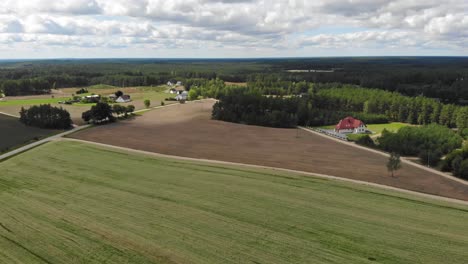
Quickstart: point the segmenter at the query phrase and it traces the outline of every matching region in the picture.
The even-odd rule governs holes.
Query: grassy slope
[[[0,153],[4,152],[4,150],[13,148],[26,143],[36,138],[41,138],[52,134],[56,132],[56,130],[41,129],[33,127],[28,127],[19,122],[20,121],[16,118],[0,114]]]
[[[121,153],[75,142],[57,142],[45,145],[1,163],[0,188],[0,262],[13,263],[280,263],[465,263],[468,258],[468,209],[439,202],[416,200],[405,195],[349,184],[263,170],[256,171],[237,168],[225,168]]]

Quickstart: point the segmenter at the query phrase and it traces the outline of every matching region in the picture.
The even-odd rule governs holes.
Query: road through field
[[[388,158],[369,151],[346,145],[312,133],[297,129],[283,129],[253,126],[210,120],[213,101],[204,101],[183,105],[179,104],[173,107],[150,111],[134,119],[74,133],[71,137],[78,139],[168,155],[202,159],[213,160],[281,168],[333,176],[385,185],[430,194],[463,200],[468,200],[468,186],[415,166],[405,163],[402,169],[397,172],[397,177],[390,177],[386,168]]]

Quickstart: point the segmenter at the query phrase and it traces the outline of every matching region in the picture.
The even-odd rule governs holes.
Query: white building
[[[123,95],[118,98],[116,100],[117,103],[126,103],[131,101],[130,95]]]
[[[359,134],[360,133],[366,133],[367,129],[367,126],[360,120],[356,119],[352,117],[347,117],[339,121],[335,128],[335,132],[342,133],[342,134],[351,133]]]
[[[177,101],[181,101],[184,100],[184,101],[188,99],[188,92],[186,91],[184,91],[182,92],[175,97],[175,98]]]

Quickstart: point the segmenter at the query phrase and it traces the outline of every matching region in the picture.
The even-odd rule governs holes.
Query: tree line
[[[360,87],[348,85],[341,85],[341,86],[328,89],[322,89],[317,92],[315,99],[317,107],[323,109],[339,109],[343,111],[361,112],[368,114],[375,114],[384,115],[391,121],[395,121],[422,125],[434,123],[453,128],[458,128],[463,135],[468,134],[468,107],[464,107],[452,104],[446,104],[442,103],[437,100],[421,96],[415,97],[404,96],[396,92],[391,92],[374,89],[368,89]]]
[[[20,111],[20,121],[26,125],[31,126],[47,129],[69,129],[72,125],[72,121],[70,115],[68,111],[60,107],[54,107],[49,104],[43,104],[45,105],[31,106],[30,108],[26,109],[22,107]]]

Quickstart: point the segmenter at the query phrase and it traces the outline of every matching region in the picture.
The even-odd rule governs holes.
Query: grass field
[[[58,104],[59,101],[64,101],[71,98],[72,94],[75,94],[80,88],[66,88],[55,91],[53,95],[56,98],[52,98],[52,95],[42,95],[13,97],[8,97],[4,100],[0,101],[0,112],[3,112],[17,116],[22,106],[23,107],[27,108],[33,105],[46,104],[50,104],[54,106],[62,107],[70,112],[73,122],[79,125],[84,124],[84,122],[81,118],[82,113],[90,108],[93,104],[76,103],[72,105]],[[78,95],[82,96],[88,95],[93,93],[107,96],[114,93],[119,90],[131,96],[132,101],[128,103],[124,103],[121,105],[134,105],[136,110],[145,109],[144,100],[149,99],[151,102],[151,106],[159,106],[167,97],[174,97],[174,95],[165,92],[169,87],[164,85],[152,87],[151,86],[139,87],[133,87],[121,88],[108,85],[94,85],[86,88],[90,92],[88,93]],[[164,103],[168,104],[175,103],[172,101],[167,101]]]
[[[35,99],[28,99],[10,100],[0,101],[0,108],[3,106],[27,106],[31,105],[48,104],[55,104],[59,102],[64,100],[64,98],[42,98],[38,99],[34,98]]]
[[[381,124],[365,124],[367,125],[367,129],[373,132],[372,134],[379,134],[384,130],[382,129],[387,129],[388,131],[395,132],[399,129],[406,126],[410,125],[410,124],[398,122],[391,122],[393,123]],[[335,127],[335,125],[331,125],[329,126],[323,126],[320,128],[329,129],[334,129]]]
[[[358,185],[270,171],[208,165],[122,153],[76,142],[53,142],[3,162],[0,178],[0,263],[330,263],[465,263],[468,258],[468,208]]]
[[[379,134],[384,130],[382,129],[386,129],[391,132],[395,132],[399,130],[401,128],[407,126],[411,125],[410,124],[397,122],[391,122],[393,123],[383,124],[373,124],[367,125],[368,129],[374,133],[372,134]]]
[[[19,122],[20,121],[16,118],[0,114],[0,153],[6,152],[8,150],[25,144],[29,142],[52,134],[57,132],[53,130],[41,129],[33,127],[28,127]]]

